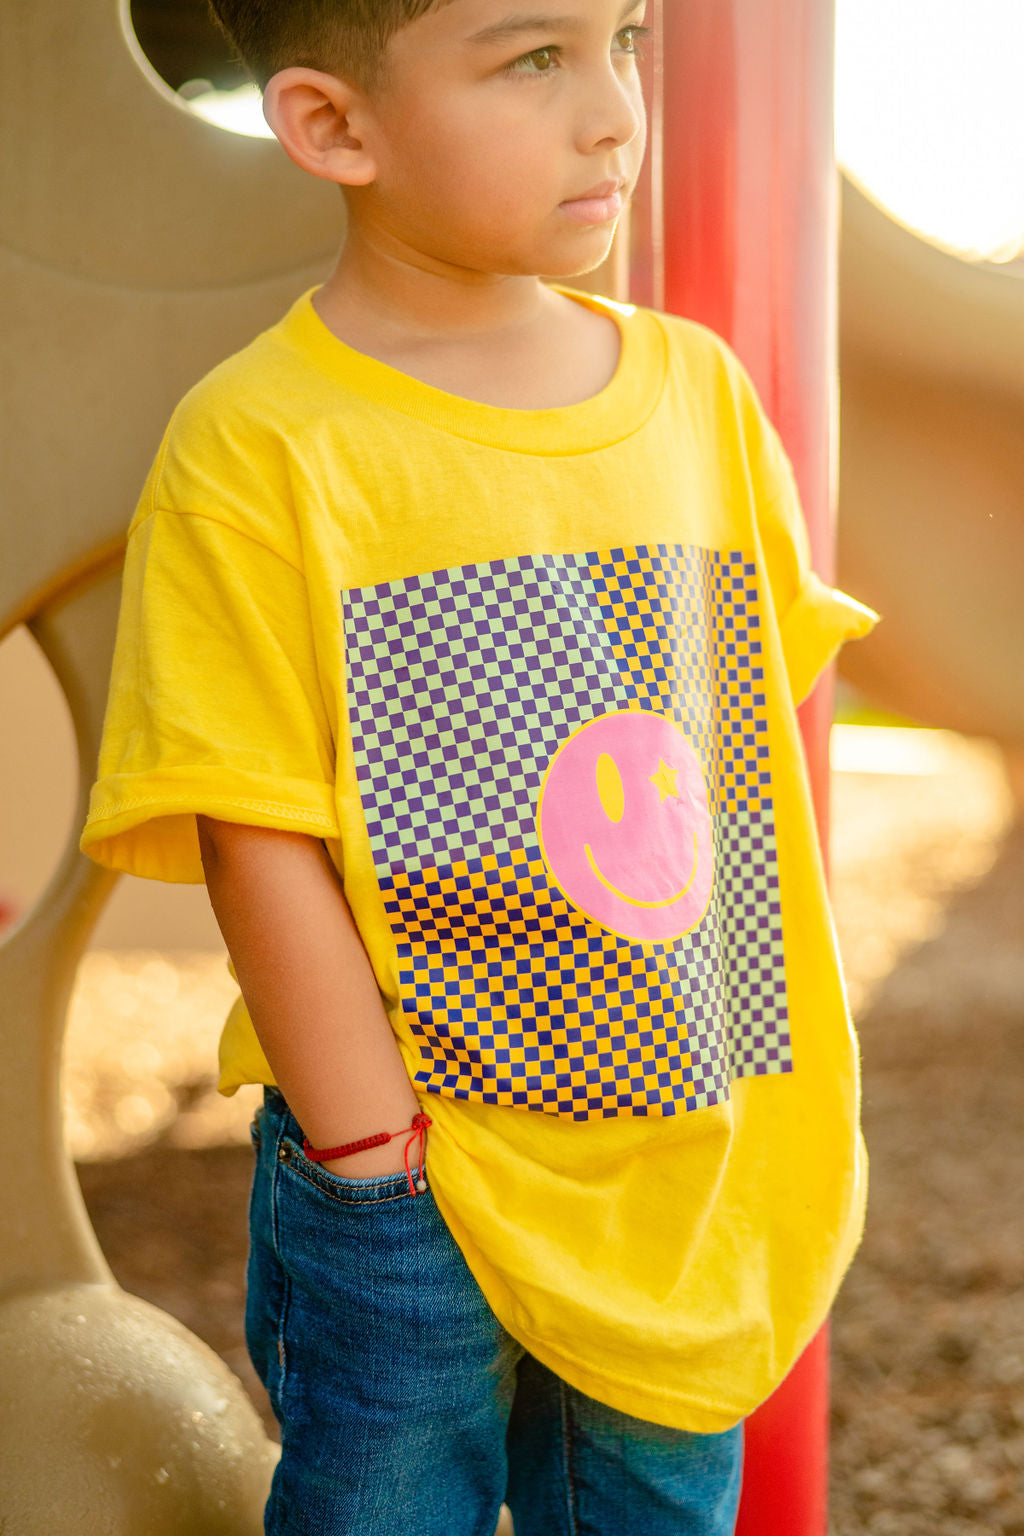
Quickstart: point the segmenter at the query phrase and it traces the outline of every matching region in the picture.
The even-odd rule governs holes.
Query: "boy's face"
[[[620,211],[634,188],[644,153],[645,123],[637,65],[644,4],[612,0],[449,0],[393,35],[383,84],[372,94],[377,175],[361,192],[355,216],[427,261],[475,273],[566,276],[593,268],[606,256]]]

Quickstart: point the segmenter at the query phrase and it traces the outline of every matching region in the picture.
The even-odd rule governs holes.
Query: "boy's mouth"
[[[574,222],[597,225],[617,218],[622,211],[623,203],[621,190],[623,183],[619,181],[604,181],[575,198],[565,200],[558,206]]]

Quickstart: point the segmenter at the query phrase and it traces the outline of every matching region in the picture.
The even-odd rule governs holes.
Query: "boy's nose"
[[[635,78],[623,78],[613,67],[609,67],[587,94],[587,99],[581,115],[579,131],[579,147],[587,153],[605,144],[614,147],[621,147],[631,142],[644,131],[645,121],[643,102],[639,86]]]

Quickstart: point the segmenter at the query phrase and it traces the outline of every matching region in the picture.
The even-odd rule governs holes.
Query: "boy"
[[[548,12],[499,0],[217,0],[217,13],[265,90],[266,117],[293,161],[345,188],[349,232],[334,276],[189,393],[173,419],[133,521],[106,737],[83,847],[114,868],[174,880],[205,880],[242,989],[221,1045],[221,1089],[267,1084],[257,1124],[247,1311],[248,1344],[282,1425],[282,1457],[267,1510],[267,1530],[333,1536],[490,1536],[506,1496],[518,1535],[731,1532],[738,1498],[742,1419],[781,1379],[824,1317],[860,1232],[864,1193],[854,1056],[792,708],[843,639],[867,630],[872,616],[812,576],[790,471],[740,366],[704,329],[542,284],[600,263],[641,166],[644,121],[636,66],[643,7],[616,0],[561,0]]]

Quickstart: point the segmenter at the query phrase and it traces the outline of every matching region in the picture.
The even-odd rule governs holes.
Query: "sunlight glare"
[[[187,81],[177,93],[191,112],[220,128],[248,137],[273,138],[273,134],[263,117],[261,93],[255,84],[245,83],[232,90],[217,90],[206,81]]]
[[[839,160],[857,182],[903,223],[960,254],[990,261],[1007,262],[1024,253],[1024,4],[1021,0],[854,0],[837,0],[836,138]]]

